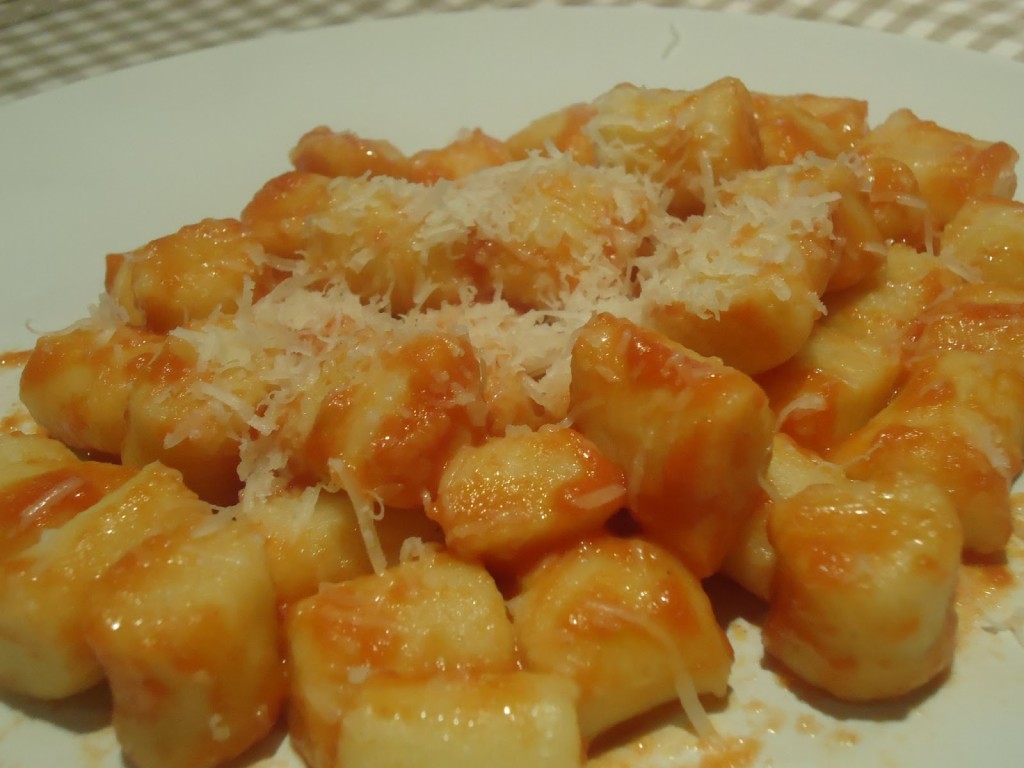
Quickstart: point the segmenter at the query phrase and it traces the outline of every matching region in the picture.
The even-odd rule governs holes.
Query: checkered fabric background
[[[105,72],[188,51],[277,32],[400,15],[490,7],[526,7],[564,4],[618,6],[637,2],[629,0],[0,0],[0,103]],[[1024,0],[645,0],[649,4],[814,19],[913,36],[986,52],[1024,63]]]

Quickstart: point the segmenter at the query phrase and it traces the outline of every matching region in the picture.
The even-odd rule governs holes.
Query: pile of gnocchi
[[[114,728],[125,757],[140,768],[211,768],[240,756],[285,722],[294,749],[311,768],[401,765],[565,767],[599,763],[602,737],[673,701],[698,739],[714,742],[714,705],[728,702],[734,651],[704,586],[710,577],[729,579],[765,605],[764,656],[805,685],[848,703],[898,699],[942,678],[955,657],[956,589],[964,558],[1003,554],[1014,529],[1010,495],[1024,452],[1024,205],[1015,201],[1017,152],[1006,143],[967,136],[903,109],[870,126],[865,101],[837,96],[759,94],[729,76],[692,91],[623,84],[541,118],[503,140],[471,129],[446,146],[405,155],[389,142],[319,126],[296,141],[289,170],[265,183],[235,219],[205,219],[107,260],[101,299],[78,324],[40,337],[21,372],[20,395],[34,426],[0,436],[0,690],[53,701],[108,684]]]

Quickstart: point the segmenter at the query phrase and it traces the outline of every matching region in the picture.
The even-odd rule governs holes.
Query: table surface
[[[642,3],[633,0],[0,0],[0,104],[102,73],[193,50],[271,34],[368,19],[436,12],[468,12],[474,9],[571,5],[619,6]],[[1024,0],[650,0],[645,4],[810,19],[902,34],[984,52],[1024,63]]]

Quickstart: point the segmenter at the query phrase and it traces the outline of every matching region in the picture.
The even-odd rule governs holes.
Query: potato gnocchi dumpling
[[[113,254],[107,257],[106,291],[123,310],[129,323],[161,334],[190,321],[203,320],[218,310],[233,312],[247,286],[262,288],[271,281],[261,246],[239,221],[234,219],[206,219],[196,224],[185,226],[176,233],[160,238],[129,254]]]
[[[1018,289],[1024,288],[1024,203],[994,196],[983,196],[968,200],[957,212],[942,232],[940,251],[941,259],[959,267],[972,279]]]
[[[88,689],[103,679],[103,670],[85,636],[88,612],[96,593],[96,581],[121,558],[151,536],[210,517],[210,507],[183,484],[180,473],[155,463],[138,471],[112,464],[81,460],[69,452],[48,468],[53,450],[49,438],[3,434],[0,452],[5,462],[18,462],[21,453],[33,472],[5,485],[2,509],[6,524],[0,554],[0,676],[4,689],[47,699],[63,698]]]
[[[964,558],[1014,558],[1011,490],[1024,462],[1024,207],[1015,200],[1017,151],[1004,142],[965,134],[904,109],[869,122],[867,102],[839,95],[762,93],[729,76],[690,90],[625,82],[525,122],[505,138],[469,126],[445,145],[412,149],[324,125],[299,136],[280,172],[257,189],[236,216],[202,219],[107,259],[97,278],[100,299],[78,324],[39,336],[21,373],[19,397],[35,422],[0,439],[0,691],[57,700],[106,683],[124,758],[140,767],[229,765],[280,725],[309,768],[512,766],[575,768],[600,763],[603,748],[651,716],[670,715],[699,751],[716,743],[721,709],[752,706],[736,677],[726,609],[716,612],[722,577],[754,596],[766,669],[844,702],[893,700],[940,682],[955,660],[956,586]]]
[[[823,458],[814,451],[802,446],[784,432],[775,432],[771,459],[765,474],[765,494],[742,528],[736,543],[726,556],[721,569],[722,573],[754,595],[766,601],[771,597],[775,568],[775,551],[768,537],[767,525],[774,506],[816,483],[837,482],[844,478],[843,468]]]
[[[856,141],[868,132],[868,104],[864,100],[804,94],[785,95],[753,93],[753,103],[766,164],[788,164],[809,153],[826,158],[835,158],[852,150]]]
[[[910,109],[899,109],[855,143],[855,151],[869,157],[887,157],[906,164],[911,170],[919,186],[921,196],[932,219],[931,225],[936,234],[945,227],[961,207],[971,198],[988,195],[1011,198],[1016,188],[1014,165],[1018,157],[1017,150],[1004,142],[983,140],[946,128],[915,114]]]
[[[790,359],[757,377],[779,418],[779,429],[795,438],[801,444],[826,456],[886,405],[897,388],[903,371],[903,351],[915,332],[917,318],[948,291],[964,282],[958,273],[931,256],[902,245],[890,246],[885,265],[868,279],[847,290],[830,294],[823,299],[828,313],[816,323],[805,345]]]
[[[132,394],[162,348],[165,340],[162,336],[127,325],[110,326],[108,322],[86,321],[68,329],[41,337],[36,344],[22,373],[20,384],[20,398],[36,420],[51,436],[73,449],[118,458],[127,435],[127,410]]]
[[[912,342],[907,346],[902,385],[889,404],[833,451],[832,459],[846,467],[848,476],[857,478],[901,476],[932,482],[948,494],[961,518],[965,547],[975,553],[990,554],[1003,551],[1012,531],[1013,517],[1010,488],[1021,469],[1024,446],[1024,381],[1020,359],[1024,333],[1024,292],[969,284],[950,292],[921,317]]]
[[[262,539],[256,531],[233,519],[217,524],[202,523],[147,538],[103,573],[93,593],[96,600],[84,632],[104,671],[113,695],[113,726],[126,756],[141,768],[214,766],[238,755],[269,733],[282,709],[285,687],[275,597]]]
[[[771,452],[772,420],[766,396],[748,377],[715,359],[703,357],[653,331],[602,313],[582,327],[572,350],[571,417],[580,430],[625,471],[629,510],[651,536],[677,553],[697,576],[703,578],[717,571],[754,506]]]
[[[492,578],[481,566],[464,563],[446,554],[429,555],[399,564],[379,575],[373,574],[324,586],[318,593],[296,603],[287,615],[286,633],[291,693],[290,725],[295,746],[313,768],[326,768],[339,765],[338,749],[347,742],[345,725],[348,714],[359,707],[358,701],[365,684],[374,684],[377,679],[422,680],[437,676],[465,676],[514,672],[517,668],[514,632],[502,596]],[[386,763],[388,745],[382,745],[377,758]],[[425,698],[419,706],[428,707],[434,702]],[[396,748],[408,750],[408,746],[397,743]]]
[[[510,605],[523,664],[529,670],[566,676],[580,687],[578,710],[583,736],[590,738],[668,701],[680,699],[701,736],[709,735],[697,696],[726,696],[733,652],[696,577],[667,551],[643,539],[596,537],[548,558],[523,575],[523,588]]]
[[[701,212],[708,202],[708,194],[715,184],[742,171],[759,168],[764,164],[763,148],[757,126],[753,98],[744,84],[735,78],[723,78],[703,88],[692,91],[640,87],[626,83],[617,86],[593,101],[594,114],[581,129],[593,143],[596,164],[620,166],[631,172],[648,176],[665,186],[672,196],[669,211],[681,217]]]
[[[466,676],[439,676],[423,679],[376,679],[363,684],[344,713],[337,762],[338,766],[433,765],[449,768],[475,768],[483,764],[498,767],[576,768],[584,763],[575,705],[576,689],[564,676],[517,671]]]
[[[931,485],[910,483],[890,485],[843,480],[835,483],[817,483],[774,505],[768,516],[768,537],[776,554],[776,569],[764,632],[765,649],[805,681],[848,701],[866,701],[898,697],[921,686],[948,668],[952,661],[956,624],[954,601],[962,538],[958,516],[946,497]]]
[[[600,529],[604,522],[626,504],[627,493],[623,471],[579,432],[569,427],[552,426],[494,437],[479,446],[463,446],[446,465],[436,500],[426,511],[444,530],[446,544],[455,554],[470,560],[482,560],[496,566],[514,564]]]

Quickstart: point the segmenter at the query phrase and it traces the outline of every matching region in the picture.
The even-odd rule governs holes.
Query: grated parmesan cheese
[[[49,507],[74,494],[85,485],[81,477],[71,476],[50,487],[39,497],[22,508],[19,517],[19,527],[23,529],[31,525],[34,520]]]
[[[803,238],[831,238],[830,212],[836,196],[814,180],[813,170],[824,161],[809,158],[791,167],[746,172],[714,186],[706,213],[682,221],[666,213],[671,196],[649,177],[614,166],[590,167],[552,149],[548,154],[481,170],[456,181],[441,180],[430,186],[382,176],[332,180],[330,208],[309,221],[326,238],[302,258],[287,261],[278,283],[259,297],[248,281],[232,315],[216,312],[206,321],[177,328],[170,335],[194,349],[199,378],[190,394],[211,406],[219,421],[238,424],[242,503],[255,504],[294,482],[294,454],[303,446],[321,400],[350,375],[394,345],[422,334],[450,334],[467,339],[487,378],[515,382],[551,422],[568,418],[571,350],[579,329],[597,312],[607,312],[642,325],[656,304],[678,303],[699,317],[724,311],[751,279],[763,279],[780,301],[797,294],[787,275],[803,269]],[[355,504],[361,533],[375,571],[386,566],[373,523],[380,510],[379,489],[362,487],[344,455],[329,457],[330,490],[344,490]],[[374,290],[355,290],[350,273],[376,269],[376,260],[393,256],[417,271],[406,310],[396,313],[392,294],[406,278],[394,272]],[[197,411],[164,438],[168,448],[199,434],[206,425]],[[440,278],[467,258],[484,278],[446,288]],[[473,393],[454,391],[447,405],[465,406],[480,429],[488,414],[473,410]],[[714,182],[707,162],[703,184]],[[642,467],[634,467],[630,477],[643,478]],[[522,273],[532,274],[524,294]],[[518,294],[507,293],[519,281]]]
[[[345,492],[351,500],[356,515],[358,527],[372,567],[375,573],[382,574],[387,568],[387,561],[378,535],[376,531],[375,523],[383,513],[383,505],[362,489],[361,485],[341,459],[330,459],[329,465],[332,475],[337,478],[339,489]]]
[[[806,392],[787,403],[778,413],[776,419],[777,429],[784,425],[793,414],[797,413],[818,412],[826,410],[828,406],[828,402],[822,394],[817,392]]]
[[[626,489],[622,485],[614,484],[572,498],[572,504],[578,508],[585,510],[594,509],[602,506],[622,496]]]

